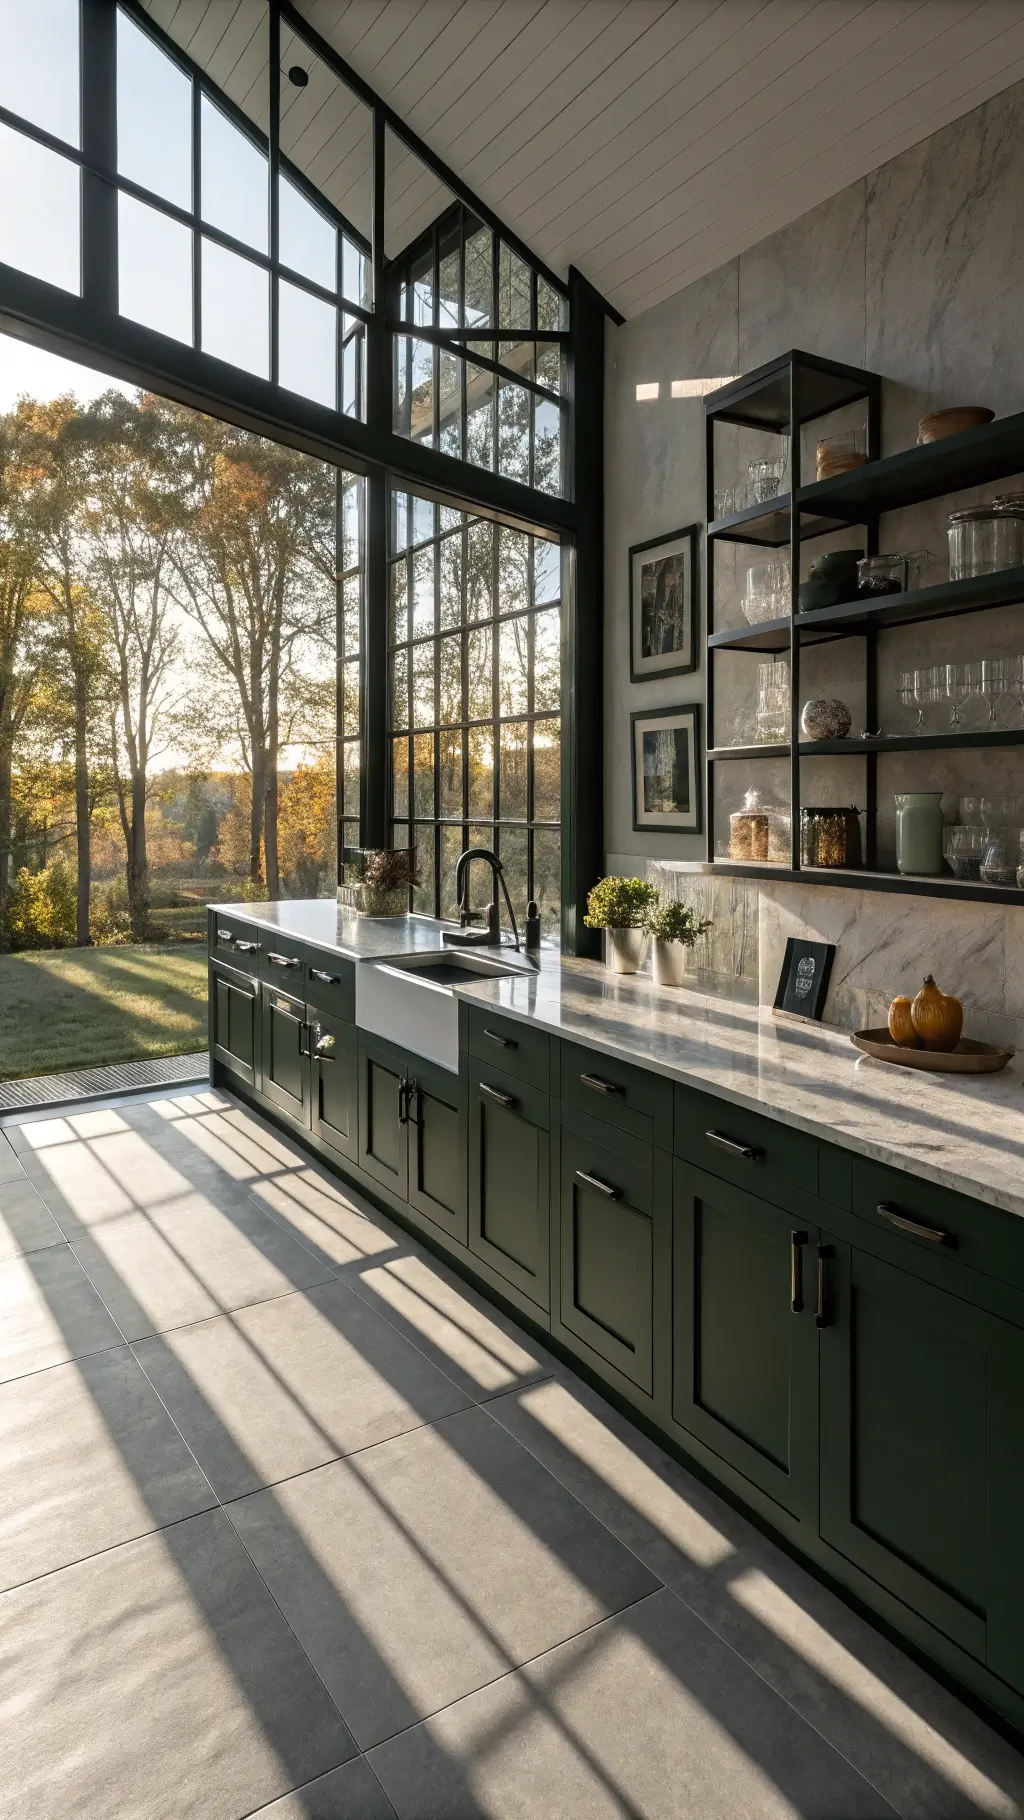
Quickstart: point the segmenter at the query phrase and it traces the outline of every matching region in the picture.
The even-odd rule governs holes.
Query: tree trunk
[[[132,843],[135,879],[134,895],[130,895],[129,907],[133,939],[144,940],[148,931],[151,904],[146,825],[146,779],[139,776],[133,779],[132,792]]]
[[[11,788],[12,758],[11,750],[5,741],[0,747],[0,952],[7,952],[11,943],[8,925],[8,904],[11,864],[12,832],[12,811]]]
[[[90,945],[89,920],[91,876],[91,828],[88,749],[87,740],[89,703],[87,685],[76,677],[75,700],[75,801],[77,856],[77,893],[76,946]]]
[[[278,775],[276,750],[268,754],[265,793],[265,858],[267,895],[270,900],[277,900],[280,895],[278,848]]]
[[[262,879],[262,865],[261,842],[265,802],[266,780],[264,755],[257,750],[253,741],[251,785],[252,789],[250,824],[250,859],[249,874],[251,886],[255,887]]]

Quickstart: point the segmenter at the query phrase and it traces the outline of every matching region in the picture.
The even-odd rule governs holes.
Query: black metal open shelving
[[[805,612],[798,611],[801,546],[805,541],[852,526],[863,527],[866,555],[878,550],[878,519],[884,513],[1024,471],[1024,412],[882,459],[879,455],[881,377],[795,350],[705,397],[708,508],[707,617],[708,841],[715,869],[728,876],[764,877],[989,902],[1024,904],[1024,890],[940,877],[906,877],[876,869],[877,757],[894,752],[1024,747],[1024,727],[808,741],[800,732],[800,655],[806,646],[856,637],[865,639],[865,724],[878,725],[877,680],[878,638],[889,628],[971,613],[1024,601],[1024,568]],[[784,759],[790,764],[792,829],[791,866],[717,859],[714,854],[714,764],[767,758]],[[866,770],[866,868],[810,869],[800,864],[801,759],[863,756]],[[711,654],[722,649],[789,657],[790,737],[786,742],[720,747],[714,745],[714,678]],[[791,613],[772,621],[714,629],[714,546],[718,541],[790,550]],[[790,492],[715,519],[715,427],[723,422],[790,437]],[[863,399],[867,410],[867,463],[831,479],[801,484],[799,426]]]

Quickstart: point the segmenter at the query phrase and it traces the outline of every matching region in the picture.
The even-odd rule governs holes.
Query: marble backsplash
[[[823,1021],[847,1030],[885,1025],[889,1002],[898,993],[914,994],[926,973],[933,972],[942,988],[964,999],[967,1035],[1024,1048],[1024,908],[886,893],[726,878],[676,862],[628,862],[628,856],[613,856],[616,869],[646,873],[664,895],[688,903],[714,926],[688,957],[687,975],[703,988],[773,1004],[788,937],[834,942],[837,949]]]

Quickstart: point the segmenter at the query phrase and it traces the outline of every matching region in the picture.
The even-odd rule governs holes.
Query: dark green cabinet
[[[820,1531],[822,1539],[1009,1684],[1024,1692],[1024,1640],[1020,1522],[1024,1496],[1024,1333],[962,1298],[966,1273],[952,1264],[950,1291],[855,1246],[837,1242],[830,1249],[826,1323],[820,1331],[821,1485]]]
[[[358,1161],[358,1080],[356,1030],[351,1023],[310,1008],[309,1023],[311,1129],[314,1136],[333,1155],[345,1161]]]
[[[460,1077],[420,1058],[409,1056],[386,1042],[358,1034],[358,1162],[365,1172],[405,1203],[464,1244],[466,1230],[465,1144]]]
[[[271,1105],[309,1128],[310,1122],[310,1095],[311,1077],[308,1033],[304,1002],[263,983],[262,988],[262,1025],[260,1090]]]
[[[468,1237],[470,1249],[504,1279],[546,1312],[550,1305],[549,1218],[550,1107],[547,1095],[510,1075],[474,1061],[469,1070],[469,1204]]]
[[[558,1324],[616,1370],[633,1386],[650,1396],[653,1392],[655,1299],[655,1260],[653,1152],[649,1146],[620,1137],[613,1148],[563,1123],[561,1130]]]
[[[258,1085],[260,1045],[259,988],[255,979],[216,960],[211,960],[209,970],[209,1026],[211,1057],[252,1089]]]
[[[815,1228],[796,1224],[783,1209],[677,1160],[674,1169],[673,1248],[674,1294],[673,1333],[673,1419],[796,1518],[814,1519],[817,1501],[817,1301],[820,1235]]]

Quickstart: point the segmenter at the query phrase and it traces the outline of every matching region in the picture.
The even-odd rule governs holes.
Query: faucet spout
[[[499,890],[505,901],[516,950],[520,949],[519,932],[502,865],[496,854],[490,849],[475,847],[464,851],[457,862],[455,885],[460,917],[460,931],[444,931],[442,941],[449,945],[501,945],[501,935]],[[487,911],[485,928],[477,930],[470,928],[475,916],[470,903],[470,885],[471,863],[477,859],[488,865],[491,873],[491,901]]]

